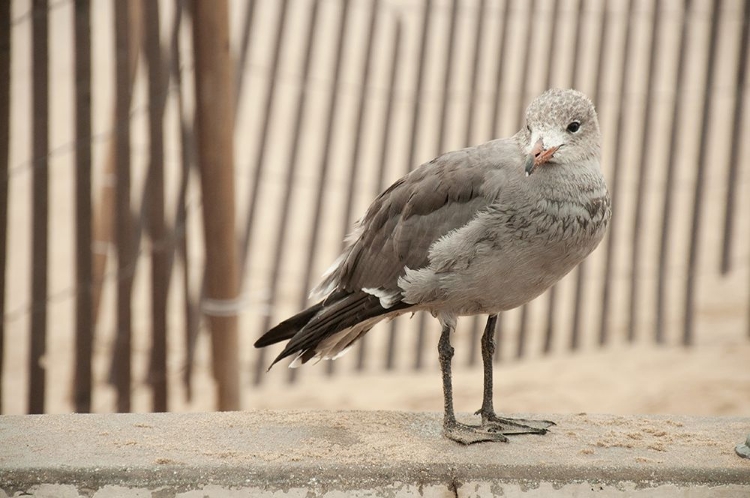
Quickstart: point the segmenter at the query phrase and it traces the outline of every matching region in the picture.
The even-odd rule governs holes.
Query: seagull
[[[254,342],[257,348],[288,341],[271,365],[292,356],[291,368],[309,361],[338,358],[377,323],[405,313],[428,311],[441,323],[438,349],[444,392],[443,435],[462,444],[507,440],[507,434],[544,434],[553,422],[506,418],[495,414],[491,392],[496,314],[528,303],[560,280],[595,249],[604,236],[611,216],[610,198],[600,166],[601,136],[595,107],[583,93],[572,89],[549,89],[533,100],[525,111],[525,126],[513,136],[443,154],[400,178],[375,199],[346,240],[346,247],[312,293],[318,302],[277,325]],[[460,316],[489,314],[481,342],[484,376],[484,387],[479,426],[457,422],[453,406],[451,364],[454,351],[449,340]]]

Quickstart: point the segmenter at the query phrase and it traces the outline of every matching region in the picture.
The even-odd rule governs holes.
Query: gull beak
[[[534,145],[530,153],[527,157],[525,171],[527,176],[531,175],[538,166],[549,161],[553,157],[555,152],[559,149],[560,146],[553,146],[545,149],[544,147],[543,140],[540,138]]]

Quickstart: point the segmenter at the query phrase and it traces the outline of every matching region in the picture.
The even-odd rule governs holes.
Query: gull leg
[[[484,375],[484,384],[482,408],[475,413],[482,415],[482,427],[489,431],[493,431],[503,434],[545,434],[550,426],[555,425],[554,422],[543,420],[516,419],[496,416],[493,405],[493,356],[495,351],[494,334],[498,315],[489,315],[481,340],[481,347]]]
[[[460,423],[456,419],[453,405],[451,367],[451,361],[455,350],[450,343],[450,335],[455,326],[455,319],[447,321],[441,320],[442,330],[438,346],[440,364],[442,373],[444,396],[444,421],[443,425],[445,437],[466,445],[487,441],[498,441],[507,442],[507,438],[500,432],[483,427],[475,427]]]

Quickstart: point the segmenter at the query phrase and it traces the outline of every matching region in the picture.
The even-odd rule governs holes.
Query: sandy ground
[[[494,377],[496,410],[506,412],[551,412],[566,413],[589,412],[627,414],[745,415],[750,412],[750,342],[738,341],[690,350],[681,348],[621,347],[595,352],[503,363],[495,368]],[[304,379],[304,371],[296,385],[282,389],[278,386],[268,385],[246,392],[246,405],[267,408],[301,408],[392,409],[442,411],[442,391],[439,371],[432,370],[427,372],[394,374],[384,373],[338,375],[324,382]],[[462,368],[454,374],[455,405],[458,411],[474,411],[480,406],[482,394],[482,373],[480,368]]]
[[[494,367],[494,395],[496,410],[507,413],[528,412],[561,413],[664,414],[743,416],[750,412],[750,341],[740,338],[688,349],[678,346],[654,347],[647,345],[615,346],[601,350],[502,361]],[[392,372],[371,368],[359,373],[348,364],[331,377],[325,374],[325,363],[299,368],[296,383],[288,384],[285,365],[277,365],[258,387],[251,382],[247,364],[243,369],[242,407],[276,409],[350,409],[375,410],[441,411],[443,406],[440,373],[431,360],[429,367],[418,372],[402,368]],[[210,375],[209,364],[199,360],[193,379],[193,397],[189,402],[176,367],[170,379],[170,411],[209,411],[215,408],[216,389]],[[480,366],[468,367],[458,359],[454,364],[454,398],[457,411],[472,412],[480,407],[482,395],[482,371]],[[94,411],[109,412],[114,406],[114,390],[101,376],[95,390]],[[49,386],[55,391],[48,398],[48,412],[63,413],[72,410],[71,400],[54,380]],[[16,381],[14,398],[6,397],[7,413],[24,413],[23,388],[17,371],[10,371],[5,380]],[[134,411],[150,411],[150,388],[142,377],[134,385],[133,398]],[[341,364],[355,356],[351,353],[337,362]]]

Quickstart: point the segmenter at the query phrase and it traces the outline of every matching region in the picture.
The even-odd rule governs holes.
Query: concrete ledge
[[[737,457],[734,448],[750,433],[750,418],[704,418],[673,416],[628,417],[604,415],[534,415],[558,422],[547,436],[516,436],[507,444],[486,444],[464,447],[440,437],[441,414],[429,413],[375,412],[296,412],[252,411],[232,413],[0,416],[0,497],[27,493],[37,496],[140,496],[168,497],[331,496],[510,496],[715,496],[750,496],[750,460]]]

